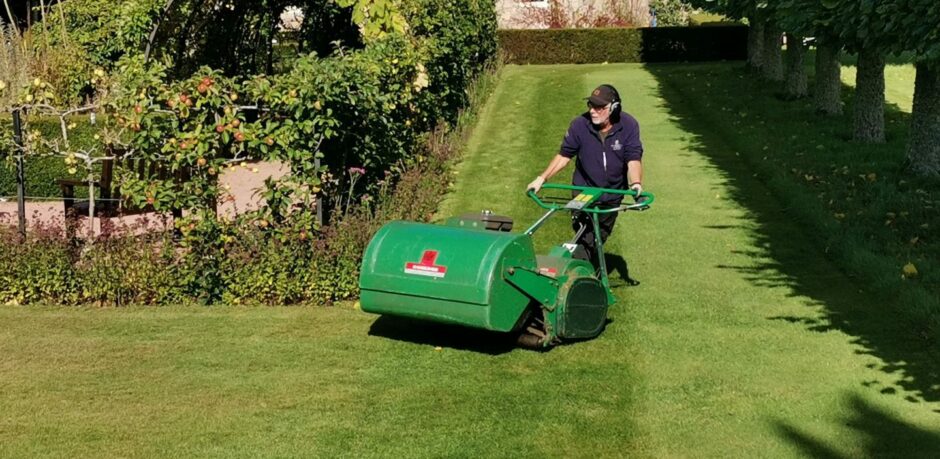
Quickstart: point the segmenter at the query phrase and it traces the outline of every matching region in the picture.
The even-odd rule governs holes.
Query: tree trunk
[[[761,68],[761,72],[764,79],[774,82],[781,82],[784,80],[781,45],[781,32],[777,25],[771,22],[766,22],[764,28],[764,37],[762,49],[763,59],[763,64]]]
[[[808,93],[807,88],[807,74],[804,67],[805,47],[803,43],[803,37],[788,32],[787,37],[786,68],[786,94],[788,98],[795,99],[806,97]]]
[[[917,62],[916,67],[916,75],[911,124],[907,155],[911,171],[915,174],[921,176],[940,176],[940,60],[930,62]]]
[[[841,47],[837,44],[826,42],[819,42],[816,49],[815,68],[815,108],[818,113],[825,115],[841,115],[843,111],[841,97],[841,65],[840,61]]]
[[[854,139],[866,143],[881,143],[885,141],[884,124],[885,82],[884,78],[885,54],[877,50],[863,49],[858,56],[855,96],[854,125]]]
[[[747,66],[752,69],[757,70],[761,68],[763,60],[763,47],[764,23],[756,18],[749,18],[750,26],[748,30],[747,45]]]

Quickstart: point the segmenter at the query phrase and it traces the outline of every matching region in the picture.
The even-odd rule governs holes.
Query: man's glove
[[[526,190],[532,190],[537,193],[545,183],[545,179],[540,175],[535,178],[532,182],[528,184]]]
[[[645,198],[641,198],[640,194],[643,192],[643,188],[641,183],[637,182],[634,183],[630,185],[630,189],[636,193],[634,197],[635,201],[638,202],[645,200]]]

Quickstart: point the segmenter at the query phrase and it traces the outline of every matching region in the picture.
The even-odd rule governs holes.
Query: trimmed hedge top
[[[746,59],[747,27],[739,24],[709,27],[610,28],[606,29],[560,29],[504,30],[498,31],[500,46],[506,53],[511,64],[574,64],[612,62],[656,62],[679,61],[740,60]]]
[[[546,64],[613,62],[639,62],[642,44],[639,29],[629,28],[603,28],[601,29],[544,29],[498,30],[499,45],[508,53],[510,63]]]

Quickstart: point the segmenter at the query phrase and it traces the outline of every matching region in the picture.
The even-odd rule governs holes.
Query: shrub
[[[161,304],[169,302],[280,304],[313,301],[325,303],[357,295],[360,257],[375,230],[392,215],[429,220],[450,175],[443,172],[455,148],[439,141],[444,135],[427,133],[431,126],[448,126],[451,121],[467,118],[459,112],[471,98],[468,87],[496,53],[494,4],[481,0],[462,0],[457,15],[451,4],[438,0],[414,0],[407,13],[414,24],[413,35],[387,34],[371,37],[364,49],[340,49],[330,57],[302,56],[286,74],[237,81],[207,67],[181,81],[167,81],[167,67],[143,63],[139,57],[125,58],[113,79],[98,73],[92,79],[103,102],[102,134],[92,138],[92,149],[103,149],[105,139],[134,156],[161,163],[171,171],[192,170],[185,182],[117,173],[123,195],[138,205],[149,204],[159,211],[175,208],[189,209],[186,217],[175,221],[178,239],[165,235],[155,238],[105,235],[93,241],[67,241],[62,237],[45,242],[20,244],[14,252],[27,258],[31,250],[55,249],[64,280],[38,293],[18,287],[8,296],[24,303],[63,295],[62,303],[127,304]],[[263,195],[270,206],[232,222],[220,220],[211,209],[221,195],[216,176],[223,168],[248,158],[281,160],[290,164],[290,172],[283,181],[269,181]],[[70,151],[55,152],[47,141],[55,132],[37,132],[43,123],[31,119],[28,161],[43,153],[74,159]],[[333,217],[320,227],[312,216],[321,209]],[[12,255],[5,266],[29,264]],[[325,210],[314,207],[317,196],[330,204]],[[16,245],[12,237],[0,244],[0,251]],[[40,80],[30,90],[47,88]]]
[[[666,26],[684,26],[689,25],[689,17],[692,10],[691,6],[684,2],[677,0],[650,0],[649,5],[651,10],[655,11],[657,20],[657,25],[661,27]]]
[[[57,179],[78,179],[81,175],[69,173],[69,168],[60,157],[48,156],[28,156],[24,162],[27,195],[37,197],[47,197],[53,199],[61,198],[61,192],[57,184]],[[73,146],[80,149],[93,149],[101,143],[94,139],[97,129],[90,124],[87,117],[74,117],[70,120],[77,126],[69,131],[69,139]],[[16,176],[15,163],[4,148],[0,154],[5,156],[0,158],[0,196],[16,196]],[[50,118],[46,118],[32,122],[31,128],[39,132],[45,138],[60,138],[60,127],[58,121]],[[12,129],[10,118],[0,119],[0,130],[9,133]],[[87,188],[79,187],[76,191],[77,196],[82,197],[87,196]]]
[[[21,241],[18,233],[11,227],[0,226],[0,304],[58,303],[63,304],[75,304],[81,299],[81,288],[80,283],[72,267],[74,255],[73,249],[63,236],[61,229],[51,226],[41,225],[31,229],[25,241]]]
[[[642,36],[639,29],[625,28],[601,29],[499,30],[499,46],[505,51],[510,62],[521,64],[542,64],[616,62],[640,62],[642,49]]]
[[[434,132],[420,137],[415,155],[402,161],[396,169],[374,185],[372,193],[361,195],[339,210],[331,223],[315,232],[296,211],[278,222],[265,211],[244,215],[230,222],[207,214],[186,216],[177,227],[180,234],[160,233],[141,236],[116,236],[112,228],[94,240],[81,245],[67,239],[57,224],[31,229],[24,243],[11,228],[0,228],[0,302],[22,304],[46,302],[101,305],[207,303],[257,304],[272,305],[312,303],[323,304],[353,298],[358,294],[359,264],[367,243],[382,224],[393,219],[430,221],[445,189],[451,184],[449,171],[474,120],[474,110],[480,107],[493,85],[496,70],[492,67],[466,91],[472,110],[460,112],[455,130],[442,123]],[[132,228],[125,228],[122,234],[139,233]]]
[[[459,110],[465,106],[467,101],[467,87],[489,61],[495,57],[497,49],[496,33],[497,21],[493,2],[484,0],[410,0],[404,4],[405,15],[412,28],[412,34],[424,41],[423,46],[428,57],[426,65],[429,82],[428,92],[435,97],[427,99],[423,108],[429,119],[421,125],[421,131],[426,131],[434,127],[439,118],[453,124]]]
[[[226,261],[222,277],[225,287],[221,301],[232,304],[263,304],[268,305],[291,304],[308,301],[316,287],[313,279],[316,275],[314,256],[319,253],[305,229],[286,228],[278,234],[265,231],[243,220],[235,234],[225,238]]]
[[[74,273],[81,287],[80,302],[101,305],[124,305],[133,304],[144,305],[181,303],[187,300],[177,274],[178,258],[169,233],[158,233],[133,237],[101,237],[95,244],[86,246],[74,264]]]
[[[703,28],[683,27],[665,27],[628,29],[503,30],[499,31],[500,45],[507,55],[510,62],[520,64],[549,64],[574,63],[694,61],[743,59],[746,55],[746,26],[727,26]]]
[[[717,26],[704,28],[700,27],[668,27],[646,28],[642,29],[642,39],[643,45],[642,58],[644,62],[704,61],[725,60],[742,60],[746,58],[747,26]]]

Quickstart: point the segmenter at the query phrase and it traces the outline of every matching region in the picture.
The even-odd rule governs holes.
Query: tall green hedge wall
[[[499,46],[506,52],[510,63],[529,64],[553,64],[572,63],[576,64],[602,62],[639,62],[642,48],[642,37],[638,29],[628,28],[608,28],[604,29],[544,29],[498,30]]]
[[[543,64],[619,62],[657,62],[680,61],[739,60],[746,59],[746,45],[747,27],[739,25],[699,27],[618,28],[602,29],[554,29],[502,30],[498,31],[500,46],[511,64]]]

